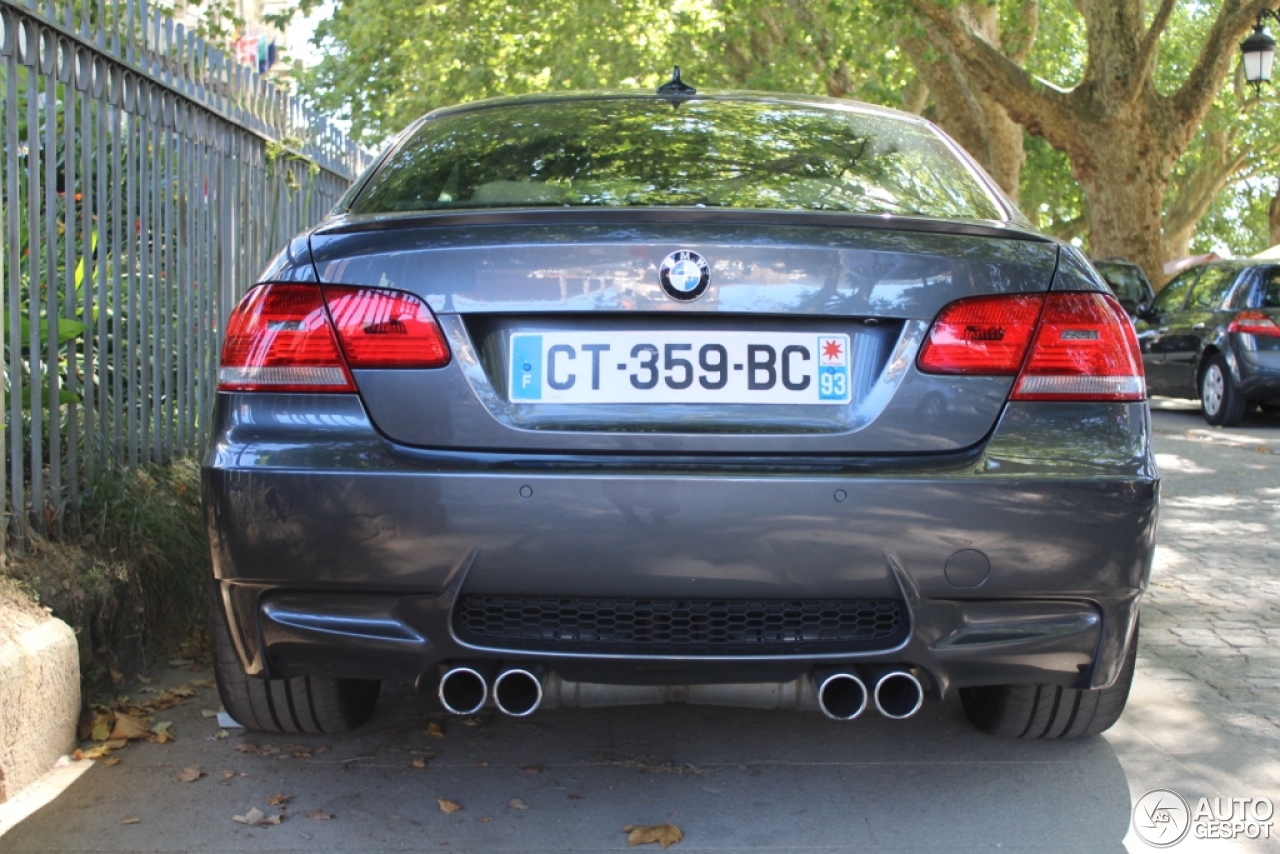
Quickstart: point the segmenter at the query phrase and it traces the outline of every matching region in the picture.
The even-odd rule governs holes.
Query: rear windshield
[[[658,206],[895,214],[955,219],[1004,220],[1008,215],[976,175],[930,128],[887,115],[851,110],[751,101],[691,100],[674,105],[660,98],[557,100],[487,108],[450,114],[424,122],[384,163],[350,206],[354,213],[368,213],[549,206]]]

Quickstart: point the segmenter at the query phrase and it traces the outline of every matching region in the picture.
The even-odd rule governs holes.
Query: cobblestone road
[[[1151,587],[1143,603],[1138,679],[1125,716],[1105,737],[1117,750],[1136,798],[1154,785],[1168,785],[1187,798],[1267,796],[1280,802],[1280,417],[1251,415],[1242,427],[1227,430],[1208,427],[1192,406],[1178,403],[1158,403],[1153,418],[1163,488],[1158,547]],[[1177,849],[1228,850],[1224,842],[1188,840]],[[1280,839],[1268,843],[1239,843],[1239,848],[1280,851]],[[1127,841],[1135,851],[1144,847],[1131,832]]]
[[[901,723],[867,715],[851,725],[837,725],[812,714],[676,706],[548,711],[522,721],[486,716],[470,722],[443,721],[443,738],[426,733],[432,710],[396,686],[386,690],[374,722],[346,738],[215,736],[217,725],[200,712],[218,705],[213,690],[200,688],[192,705],[171,709],[175,743],[134,745],[118,753],[120,765],[93,765],[57,799],[0,838],[4,852],[178,850],[321,851],[626,851],[624,824],[676,822],[686,837],[673,851],[1151,851],[1130,828],[1133,801],[1152,788],[1169,787],[1189,799],[1267,796],[1280,802],[1280,417],[1252,416],[1241,429],[1213,430],[1185,406],[1160,404],[1153,421],[1165,482],[1157,565],[1144,607],[1138,676],[1123,720],[1101,738],[1070,742],[1009,742],[983,736],[968,726],[954,698]],[[1232,842],[1189,838],[1174,851],[1279,851],[1278,840]],[[248,828],[231,820],[255,807],[273,814],[271,794],[291,796],[280,826]],[[163,674],[153,687],[186,683],[199,675],[177,670]],[[190,784],[175,781],[183,768],[197,766],[207,775]],[[446,816],[436,799],[457,801],[464,809]],[[306,818],[318,809],[333,820]]]

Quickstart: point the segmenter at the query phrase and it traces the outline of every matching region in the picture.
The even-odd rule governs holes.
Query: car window
[[[1108,263],[1102,263],[1096,265],[1117,298],[1138,303],[1143,302],[1146,296],[1141,277],[1141,273],[1137,267],[1126,264]]]
[[[1157,311],[1175,311],[1181,309],[1183,301],[1189,288],[1201,272],[1199,268],[1195,268],[1183,272],[1169,282],[1156,296],[1153,302],[1153,309]]]
[[[1008,220],[1008,214],[977,172],[929,125],[871,111],[769,101],[689,100],[675,107],[664,99],[618,97],[507,104],[446,114],[422,123],[384,162],[349,207],[353,213],[368,213],[513,207],[606,207],[645,206],[854,212],[962,219]]]
[[[1223,308],[1224,299],[1238,275],[1237,269],[1210,266],[1205,268],[1203,273],[1192,289],[1187,304],[1187,310]]]
[[[1255,294],[1252,307],[1261,308],[1280,308],[1280,268],[1272,267],[1264,270],[1260,278],[1260,282]]]

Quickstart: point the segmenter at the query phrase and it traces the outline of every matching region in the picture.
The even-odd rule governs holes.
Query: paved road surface
[[[1132,801],[1154,787],[1168,787],[1188,798],[1280,796],[1280,418],[1254,416],[1239,430],[1210,430],[1195,413],[1166,403],[1154,417],[1166,488],[1157,565],[1144,613],[1137,682],[1123,721],[1103,737],[1077,742],[1023,743],[994,740],[970,730],[955,702],[927,706],[914,720],[894,723],[870,714],[852,724],[836,724],[812,714],[687,707],[548,711],[523,722],[487,715],[469,725],[444,720],[442,739],[426,733],[433,712],[401,687],[388,688],[374,722],[354,736],[301,738],[233,734],[223,741],[201,710],[217,708],[216,692],[201,688],[192,704],[168,712],[178,740],[167,745],[141,744],[118,752],[118,766],[94,765],[59,798],[0,838],[2,851],[377,851],[587,851],[625,849],[624,825],[675,822],[686,837],[673,851],[960,851],[964,850],[1147,851],[1130,827]],[[291,795],[282,825],[251,828],[231,820],[255,807],[272,815],[271,794]],[[1174,851],[1280,850],[1275,838],[1267,842],[1184,841]],[[171,687],[201,676],[176,668],[154,684]],[[207,776],[188,784],[174,779],[187,766],[199,766]],[[450,815],[439,810],[440,797],[464,807]],[[316,810],[333,815],[329,820],[305,817]]]

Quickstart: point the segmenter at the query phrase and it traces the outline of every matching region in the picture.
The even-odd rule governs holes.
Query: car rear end
[[[460,713],[494,702],[513,715],[545,706],[676,700],[817,708],[845,720],[872,706],[900,718],[952,690],[1019,684],[1098,692],[1122,676],[1152,558],[1158,488],[1140,360],[1126,316],[1084,259],[1028,229],[971,161],[924,121],[856,105],[743,96],[668,98],[617,95],[503,102],[435,113],[402,137],[330,221],[290,245],[229,322],[205,491],[217,581],[216,617],[226,620],[239,669],[262,683],[304,679],[412,681]]]
[[[1233,357],[1238,392],[1247,399],[1280,404],[1280,267],[1260,266],[1245,272],[1249,279],[1237,304],[1242,306],[1230,319],[1220,340],[1213,342]]]

